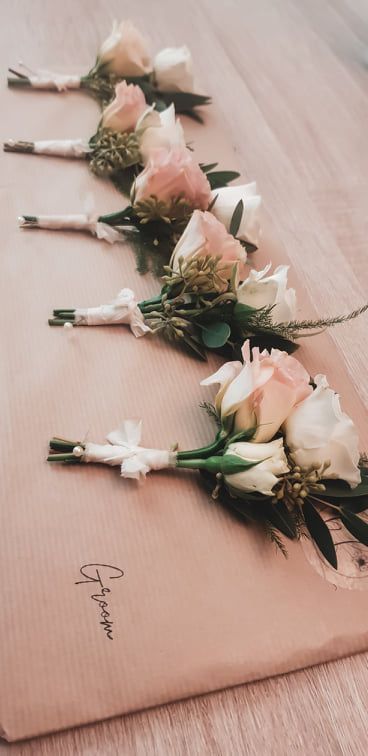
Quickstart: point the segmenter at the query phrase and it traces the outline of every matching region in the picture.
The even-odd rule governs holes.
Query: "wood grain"
[[[324,313],[350,309],[367,298],[368,166],[367,126],[368,118],[368,7],[366,0],[232,0],[161,0],[157,5],[143,0],[134,4],[134,18],[151,36],[155,46],[187,42],[192,49],[203,90],[213,95],[215,114],[236,154],[236,162],[245,178],[257,178],[266,204],[266,238],[274,237],[293,263],[299,287],[304,287],[314,308]],[[11,746],[1,743],[0,754],[23,756],[70,754],[136,755],[255,754],[359,755],[367,752],[366,715],[368,700],[367,655],[349,659],[91,726]],[[116,0],[65,0],[62,5],[54,0],[17,0],[9,6],[2,1],[16,56],[26,57],[28,35],[35,35],[40,58],[29,63],[67,67],[65,61],[73,61],[74,47],[78,40],[78,64],[86,69],[111,18],[130,15],[133,4]],[[337,359],[345,361],[350,377],[368,406],[368,376],[366,354],[366,321],[334,332]],[[307,347],[310,359],[325,369],[321,347],[316,344]],[[88,13],[88,39],[84,33],[83,20]]]

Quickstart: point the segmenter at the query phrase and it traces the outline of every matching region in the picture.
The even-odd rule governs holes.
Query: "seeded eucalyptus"
[[[97,131],[96,135],[92,137],[89,143],[91,151],[89,154],[90,168],[92,172],[101,177],[110,177],[120,171],[132,166],[140,163],[140,159],[139,138],[135,132],[118,132],[108,128],[102,128]]]

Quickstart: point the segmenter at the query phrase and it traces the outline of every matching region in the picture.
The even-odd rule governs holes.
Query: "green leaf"
[[[186,331],[184,331],[183,340],[189,349],[192,351],[204,361],[207,361],[206,353],[202,345]]]
[[[323,498],[339,498],[350,499],[363,496],[368,496],[368,483],[362,482],[352,489],[345,481],[339,480],[334,481],[326,480],[320,480],[324,485],[326,490],[323,494]]]
[[[368,524],[361,519],[353,513],[347,510],[341,510],[340,512],[341,520],[346,528],[358,541],[368,547]]]
[[[212,171],[217,167],[218,163],[216,161],[215,163],[209,164],[205,164],[201,163],[199,164],[202,171],[207,174],[208,172]]]
[[[257,428],[258,427],[253,427],[249,429],[241,431],[229,437],[226,443],[226,447],[227,446],[231,443],[233,443],[243,441],[248,441],[252,439],[256,432]]]
[[[242,245],[246,250],[248,254],[251,254],[258,250],[258,246],[246,240],[240,240],[240,242]]]
[[[312,538],[327,561],[337,570],[337,558],[334,544],[328,527],[315,507],[307,499],[303,506],[303,512],[306,525],[309,532]]]
[[[336,503],[343,507],[342,508],[355,513],[356,514],[366,511],[368,508],[368,498],[363,497],[359,497],[351,500],[345,500],[342,502],[338,499],[334,500],[334,503]]]
[[[262,332],[257,329],[253,330],[254,335],[250,337],[251,347],[256,346],[262,350],[267,348],[268,352],[272,348],[279,349],[280,351],[284,351],[291,354],[299,348],[299,344],[290,340],[284,338],[275,333],[271,330]]]
[[[212,190],[223,187],[240,176],[239,172],[231,171],[216,171],[207,173],[207,178],[210,184]]]
[[[211,98],[205,95],[201,95],[193,93],[183,92],[168,92],[157,92],[158,96],[168,104],[174,103],[175,109],[177,113],[189,111],[198,106],[202,106],[210,104]]]
[[[132,186],[138,173],[137,166],[131,166],[115,173],[111,176],[111,180],[115,187],[123,194],[129,197]]]
[[[240,199],[235,208],[231,219],[230,226],[230,234],[236,237],[240,226],[244,210],[244,204],[242,199]]]
[[[211,349],[215,349],[223,346],[227,342],[229,337],[231,333],[231,328],[227,323],[223,322],[212,322],[205,326],[202,326],[201,338],[205,346]]]
[[[265,516],[271,522],[274,527],[291,540],[295,539],[297,535],[297,531],[295,521],[288,509],[283,501],[279,501],[276,505],[270,501],[266,501],[261,510],[263,518]]]
[[[243,472],[256,466],[265,460],[250,460],[244,459],[234,454],[227,454],[222,456],[220,455],[210,457],[204,461],[204,468],[209,472],[213,472],[215,473],[220,472],[224,475],[231,475]]]
[[[211,212],[217,200],[218,196],[218,194],[216,194],[211,201],[208,207],[208,212]]]
[[[241,326],[248,325],[250,319],[257,311],[257,309],[242,303],[236,302],[233,309],[233,317],[237,325]]]

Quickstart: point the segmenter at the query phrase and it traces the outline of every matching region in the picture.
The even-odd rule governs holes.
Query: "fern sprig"
[[[294,339],[300,338],[309,334],[302,331],[322,330],[328,327],[345,323],[355,319],[368,310],[368,304],[365,305],[347,314],[328,318],[322,318],[314,320],[296,320],[284,323],[274,324],[274,329],[281,335],[287,338]]]
[[[221,426],[221,421],[217,411],[214,405],[208,402],[204,401],[199,405],[201,409],[203,409],[207,414],[216,424],[219,429]]]
[[[282,539],[277,530],[269,521],[270,520],[265,520],[264,523],[266,534],[269,539],[276,547],[276,548],[280,550],[286,560],[288,557],[288,552]]]

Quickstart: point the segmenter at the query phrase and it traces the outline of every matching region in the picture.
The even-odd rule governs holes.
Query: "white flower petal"
[[[187,46],[176,48],[166,48],[160,51],[155,57],[153,63],[153,67],[157,88],[163,92],[168,91],[179,91],[192,92],[194,84],[193,79],[193,66],[191,54]]]
[[[225,477],[226,482],[230,487],[232,491],[247,492],[258,492],[270,496],[280,476],[288,472],[289,468],[286,457],[283,445],[283,439],[282,438],[266,443],[256,443],[242,442],[230,444],[227,453],[236,455],[243,459],[251,461],[263,460],[258,464],[246,470]]]
[[[303,466],[313,466],[319,470],[328,460],[331,464],[323,474],[324,478],[338,478],[346,481],[352,488],[360,482],[358,438],[358,433],[351,418],[342,411],[338,395],[330,388],[325,376],[319,375],[314,379],[317,386],[313,393],[303,401],[291,412],[284,425],[286,440],[296,464]]]
[[[213,200],[217,196],[216,201],[211,210],[215,217],[223,223],[229,232],[232,217],[235,209],[241,199],[244,205],[243,213],[237,236],[241,240],[249,242],[257,246],[259,240],[260,232],[259,211],[261,203],[261,197],[256,194],[256,183],[252,182],[245,185],[224,187],[219,189],[213,190],[212,195]]]

